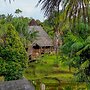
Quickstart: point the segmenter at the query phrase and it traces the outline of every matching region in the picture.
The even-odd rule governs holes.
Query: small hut
[[[29,47],[28,51],[30,59],[34,59],[42,54],[47,53],[49,53],[53,51],[53,42],[51,38],[49,36],[43,29],[42,27],[38,25],[36,21],[35,21],[33,18],[29,24],[29,31],[35,30],[34,31],[38,32],[37,35],[36,40],[33,41],[31,47]]]

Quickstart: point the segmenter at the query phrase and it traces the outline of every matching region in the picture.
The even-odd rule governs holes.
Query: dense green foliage
[[[60,54],[60,59],[62,62],[59,63],[63,63],[69,66],[69,70],[73,67],[78,70],[75,71],[74,73],[76,80],[82,82],[86,81],[86,82],[90,81],[90,30],[89,23],[90,25],[89,10],[89,0],[80,0],[82,1],[76,0],[77,1],[69,0],[55,0],[57,1],[51,0],[39,0],[39,3],[42,3],[42,9],[46,10],[45,11],[45,16],[46,16],[50,17],[42,23],[38,20],[36,21],[41,25],[42,25],[45,30],[50,36],[53,40],[54,39],[60,43],[59,40],[59,38],[63,40],[60,41],[63,41],[63,45],[61,46],[60,44],[60,50],[59,48]],[[6,17],[5,15],[0,15],[0,59],[0,75],[6,76],[5,77],[6,80],[18,79],[22,77],[23,71],[26,65],[27,59],[27,57],[25,49],[26,48],[28,47],[28,44],[32,43],[36,36],[36,32],[29,32],[28,29],[28,21],[31,19],[20,17],[14,17],[11,14]],[[38,74],[37,71],[43,73],[44,71],[45,76],[43,77],[47,77],[49,72],[54,70],[56,67],[54,66],[56,61],[54,59],[54,64],[52,65],[48,64],[48,62],[42,60],[39,62],[34,63],[34,66],[32,63],[30,69],[34,69],[30,71],[35,75]],[[44,66],[42,69],[40,66],[39,70],[35,71],[37,69],[36,66],[37,63],[38,63]],[[15,13],[19,14],[21,12],[18,8]],[[62,5],[62,11],[60,11],[60,5]],[[50,64],[51,62],[47,59],[49,58],[45,58],[45,60],[48,60]],[[49,68],[47,71],[45,67],[50,67]],[[14,29],[12,26],[12,25],[15,27],[16,31]],[[61,32],[63,32],[62,38],[61,36]],[[58,65],[57,64],[57,68],[60,67],[60,65]],[[8,23],[13,24],[11,25],[7,25]],[[42,75],[40,77],[36,77],[36,78],[40,78],[43,76]],[[57,50],[58,48],[59,44],[58,46],[57,44]],[[19,35],[17,33],[18,31]],[[44,67],[45,68],[45,72],[44,69]],[[28,72],[29,71],[25,72],[28,73]],[[69,71],[69,72],[73,72],[71,71]],[[30,79],[32,77],[31,75]],[[59,58],[55,58],[58,59],[59,59]]]
[[[28,24],[30,20],[29,18],[19,17],[15,16],[17,17],[13,17],[13,15],[12,14],[8,14],[6,17],[3,13],[3,15],[0,15],[0,76],[4,76],[5,78],[5,80],[14,80],[22,78],[24,69],[25,69],[26,65],[28,61],[27,62],[28,57],[25,49],[29,48],[28,47],[35,38],[36,40],[37,32],[34,31],[32,32],[28,30]]]
[[[78,72],[74,75],[76,76],[78,81],[89,81],[90,69],[90,57],[89,59],[90,53],[90,39],[89,41],[90,36],[89,33],[90,35],[90,31],[88,26],[83,23],[78,24],[80,25],[77,24],[77,26],[73,28],[73,27],[67,31],[64,31],[63,40],[62,52],[63,58],[64,59],[66,60],[65,63],[66,61],[69,65],[73,67],[78,68]]]
[[[24,47],[23,46],[22,41],[21,43],[20,38],[14,27],[10,24],[5,24],[6,29],[6,33],[4,33],[4,34],[1,38],[2,42],[0,42],[0,75],[3,75],[5,78],[5,80],[14,80],[19,79],[23,77],[23,71],[26,66],[27,62],[27,54]],[[2,30],[1,28],[0,30]]]
[[[82,16],[83,20],[83,22],[88,24],[89,26],[90,22],[89,14],[90,16],[89,12],[89,8],[90,2],[89,4],[90,0],[74,0],[76,1],[72,0],[38,0],[38,2],[37,7],[40,3],[42,6],[41,11],[42,9],[44,11],[44,15],[48,17],[49,17],[54,14],[52,13],[55,11],[57,11],[59,13],[61,9],[64,13],[64,15],[65,19],[69,18],[69,22],[70,20],[72,23],[72,18],[74,18],[73,21],[75,24],[77,20],[79,23]],[[77,18],[78,16],[78,20]]]
[[[25,70],[25,76],[28,80],[32,80],[34,85],[35,85],[36,89],[36,90],[40,90],[40,87],[41,83],[45,84],[45,90],[62,90],[60,89],[64,90],[68,90],[68,88],[71,88],[71,90],[76,89],[74,90],[78,90],[81,89],[79,90],[87,89],[86,84],[84,83],[75,82],[74,76],[73,73],[76,72],[76,68],[72,68],[72,72],[71,73],[68,69],[68,65],[65,64],[60,61],[62,60],[59,60],[58,65],[57,67],[55,64],[56,57],[55,53],[53,56],[53,54],[49,55],[47,54],[42,55],[41,58],[40,56],[36,62],[29,63],[29,67]],[[60,56],[59,57],[60,59]]]
[[[32,42],[36,39],[37,35],[37,32],[34,31],[36,30],[30,31],[29,32],[28,23],[32,20],[30,19],[26,17],[27,18],[21,17],[15,17],[11,19],[13,20],[11,22],[15,28],[17,32],[18,32],[22,42],[23,43],[25,48],[28,48],[28,45],[32,44],[30,43]]]
[[[13,15],[12,14],[8,14],[6,17],[3,13],[3,15],[0,15],[0,22],[2,25],[5,24],[9,23],[13,25],[14,26],[16,30],[19,34],[21,40],[24,45],[25,48],[27,48],[28,44],[29,44],[34,40],[36,39],[37,35],[38,34],[34,31],[32,32],[28,30],[28,23],[32,20],[26,17],[13,17]],[[3,31],[0,31],[0,35],[3,34],[4,30],[6,29],[3,29]],[[4,26],[3,28],[5,28]],[[18,10],[18,9],[17,8],[17,10]]]
[[[90,78],[89,75],[90,75],[90,58],[89,57],[90,56],[90,35],[89,34],[90,34],[90,30],[89,30],[90,29],[89,24],[90,24],[90,18],[89,18],[90,14],[89,14],[89,5],[90,5],[90,3],[89,4],[90,0],[85,0],[83,1],[83,0],[80,1],[80,0],[73,1],[73,0],[56,0],[56,1],[53,0],[53,1],[52,0],[40,0],[38,2],[39,5],[41,3],[42,4],[42,10],[44,10],[44,14],[45,14],[45,16],[50,17],[50,16],[54,15],[53,17],[58,18],[57,20],[54,19],[54,21],[53,21],[55,23],[57,21],[58,22],[58,24],[55,24],[56,27],[55,28],[56,28],[56,33],[61,28],[61,29],[64,28],[64,29],[67,29],[66,27],[67,27],[66,25],[68,25],[69,28],[68,28],[68,31],[66,30],[64,31],[64,34],[62,40],[63,40],[63,46],[62,47],[60,47],[60,51],[61,51],[61,53],[64,60],[62,60],[69,64],[70,67],[72,66],[78,68],[78,71],[77,74],[75,74],[77,77],[79,81],[89,81],[89,79]],[[64,19],[63,20],[67,21],[65,23],[67,24],[61,28],[61,25],[58,25],[62,23],[60,20],[58,20],[59,19],[58,16],[56,16],[56,14],[54,15],[55,10],[58,14],[59,15],[60,12],[60,4],[62,6],[62,11],[63,11]],[[68,19],[70,21],[70,23],[68,23]],[[53,20],[53,18],[51,18]],[[72,22],[74,22],[72,23]],[[61,16],[61,15],[60,15]],[[62,49],[62,50],[61,50]]]

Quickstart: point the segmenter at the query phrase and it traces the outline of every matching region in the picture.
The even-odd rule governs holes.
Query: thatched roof
[[[33,30],[38,32],[37,35],[38,35],[36,40],[33,42],[33,46],[37,45],[42,47],[47,46],[53,46],[53,44],[52,40],[49,36],[43,29],[41,26],[29,26],[29,30],[32,31]]]
[[[33,18],[29,24],[29,26],[38,26],[38,24]]]

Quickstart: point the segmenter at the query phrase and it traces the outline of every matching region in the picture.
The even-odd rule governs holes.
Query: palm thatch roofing
[[[35,30],[34,31],[38,32],[37,35],[36,40],[33,41],[33,46],[37,45],[41,47],[52,46],[53,46],[53,42],[51,38],[49,36],[43,29],[42,27],[37,25],[35,22],[36,21],[30,21],[33,22],[33,26],[31,22],[31,24],[29,24],[29,31]]]
[[[39,24],[33,19],[32,19],[29,24],[29,26],[37,26]]]

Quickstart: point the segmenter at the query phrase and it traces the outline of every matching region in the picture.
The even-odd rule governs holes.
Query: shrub
[[[2,41],[3,39],[3,44],[0,45],[0,75],[3,75],[5,78],[5,80],[15,80],[19,79],[23,77],[23,71],[25,68],[27,64],[27,58],[28,60],[27,55],[27,54],[23,45],[20,40],[20,38],[17,32],[16,32],[14,27],[10,24],[9,23],[6,27],[7,31],[5,35],[3,36]]]

